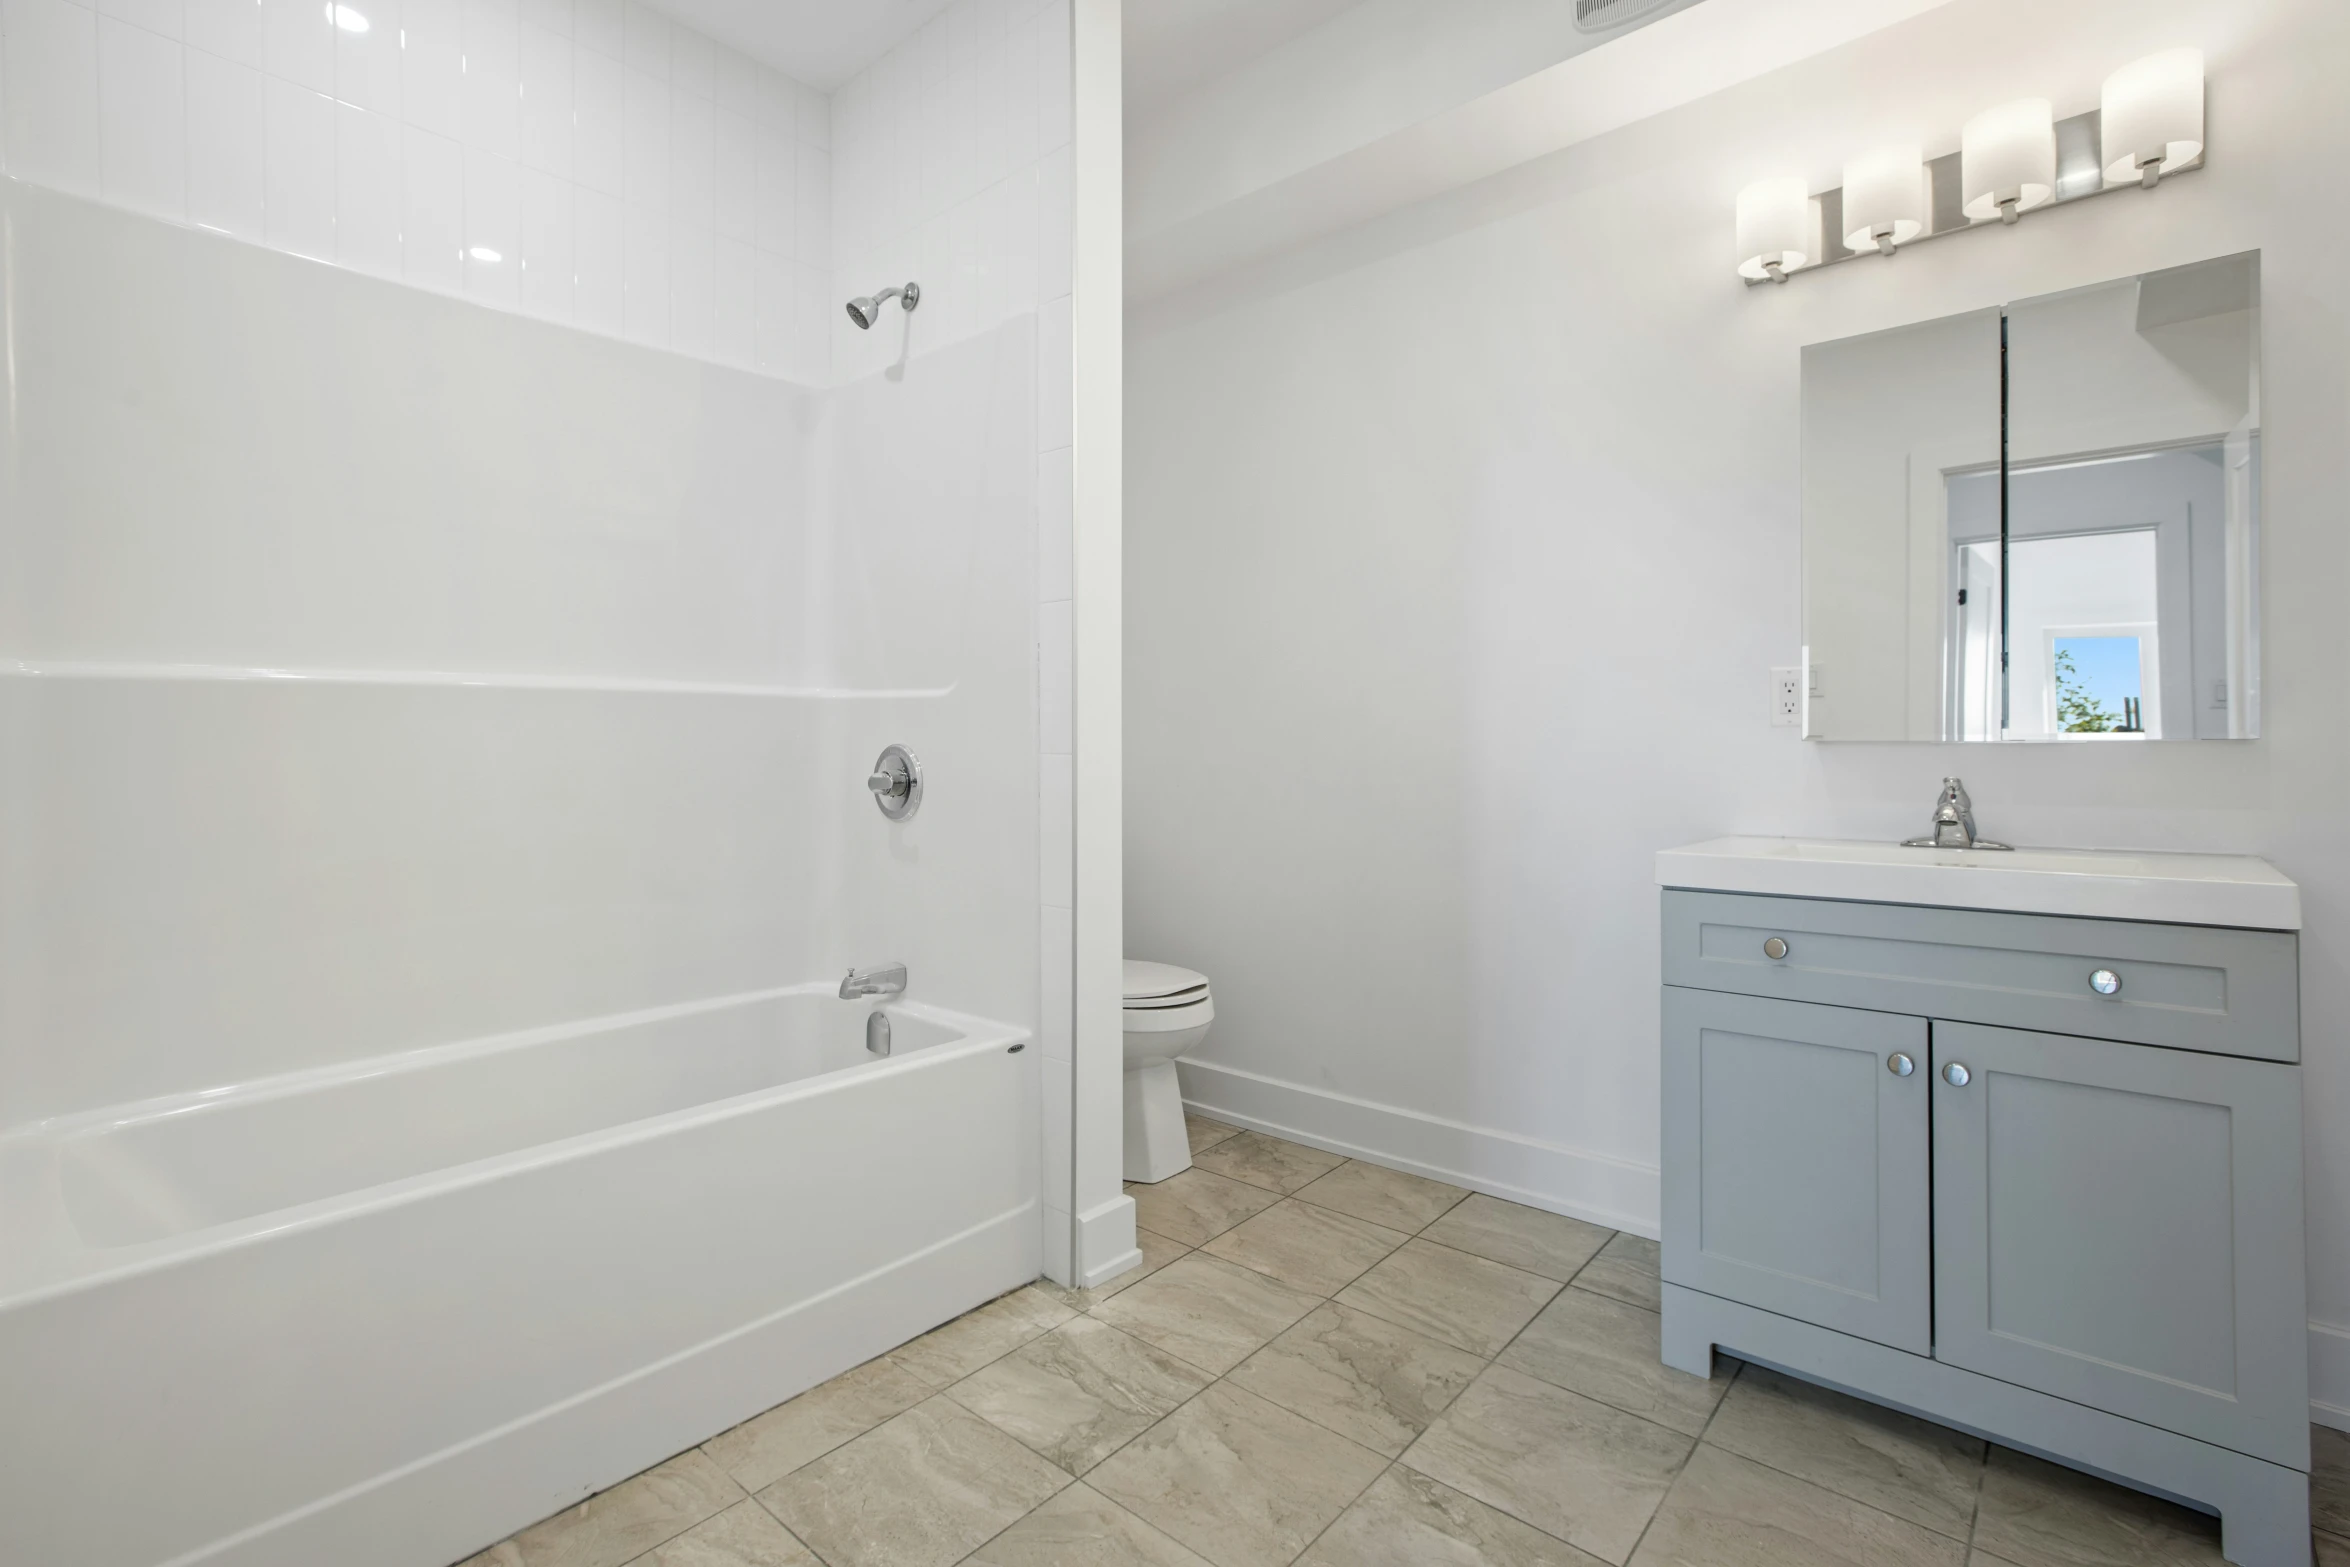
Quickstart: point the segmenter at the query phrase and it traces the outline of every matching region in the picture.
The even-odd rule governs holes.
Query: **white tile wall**
[[[9,175],[383,276],[801,381],[832,379],[830,104],[822,95],[627,0],[0,0],[0,163]]]

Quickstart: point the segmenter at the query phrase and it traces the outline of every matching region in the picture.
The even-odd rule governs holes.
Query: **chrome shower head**
[[[910,312],[918,306],[921,294],[918,283],[910,282],[901,288],[894,286],[882,290],[874,296],[861,296],[848,301],[846,307],[850,319],[861,329],[869,330],[879,318],[881,304],[893,297],[901,297],[903,309]]]

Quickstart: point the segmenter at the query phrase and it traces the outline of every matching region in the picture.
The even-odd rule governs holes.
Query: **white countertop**
[[[1665,887],[2293,931],[2302,927],[2298,886],[2265,861],[2251,856],[2019,848],[2012,851],[1922,849],[1881,842],[1728,836],[1659,852],[1656,858],[1657,882]]]

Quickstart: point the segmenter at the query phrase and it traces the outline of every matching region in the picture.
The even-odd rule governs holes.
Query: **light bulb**
[[[2200,156],[2204,145],[2204,58],[2200,49],[2184,46],[2151,55],[2117,70],[2102,84],[2100,125],[2105,178],[2110,184],[2136,180],[2150,188],[2165,174]]]
[[[2048,99],[2023,99],[1991,109],[1970,120],[1962,131],[1962,189],[1965,215],[1979,222],[1996,217],[2012,224],[2019,214],[2051,201],[2056,191],[2056,147],[2052,107]]]
[[[1843,242],[1854,252],[1876,249],[1887,255],[1924,232],[1927,203],[1923,150],[1915,143],[1882,148],[1846,164],[1843,179]]]
[[[1774,279],[1783,282],[1786,274],[1812,261],[1817,232],[1806,181],[1792,177],[1758,181],[1742,189],[1737,200],[1738,274],[1750,280]]]

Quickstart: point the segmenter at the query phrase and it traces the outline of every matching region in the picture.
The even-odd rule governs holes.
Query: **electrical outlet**
[[[1797,668],[1773,668],[1772,673],[1772,700],[1771,721],[1772,727],[1796,727],[1801,721],[1801,671]]]

